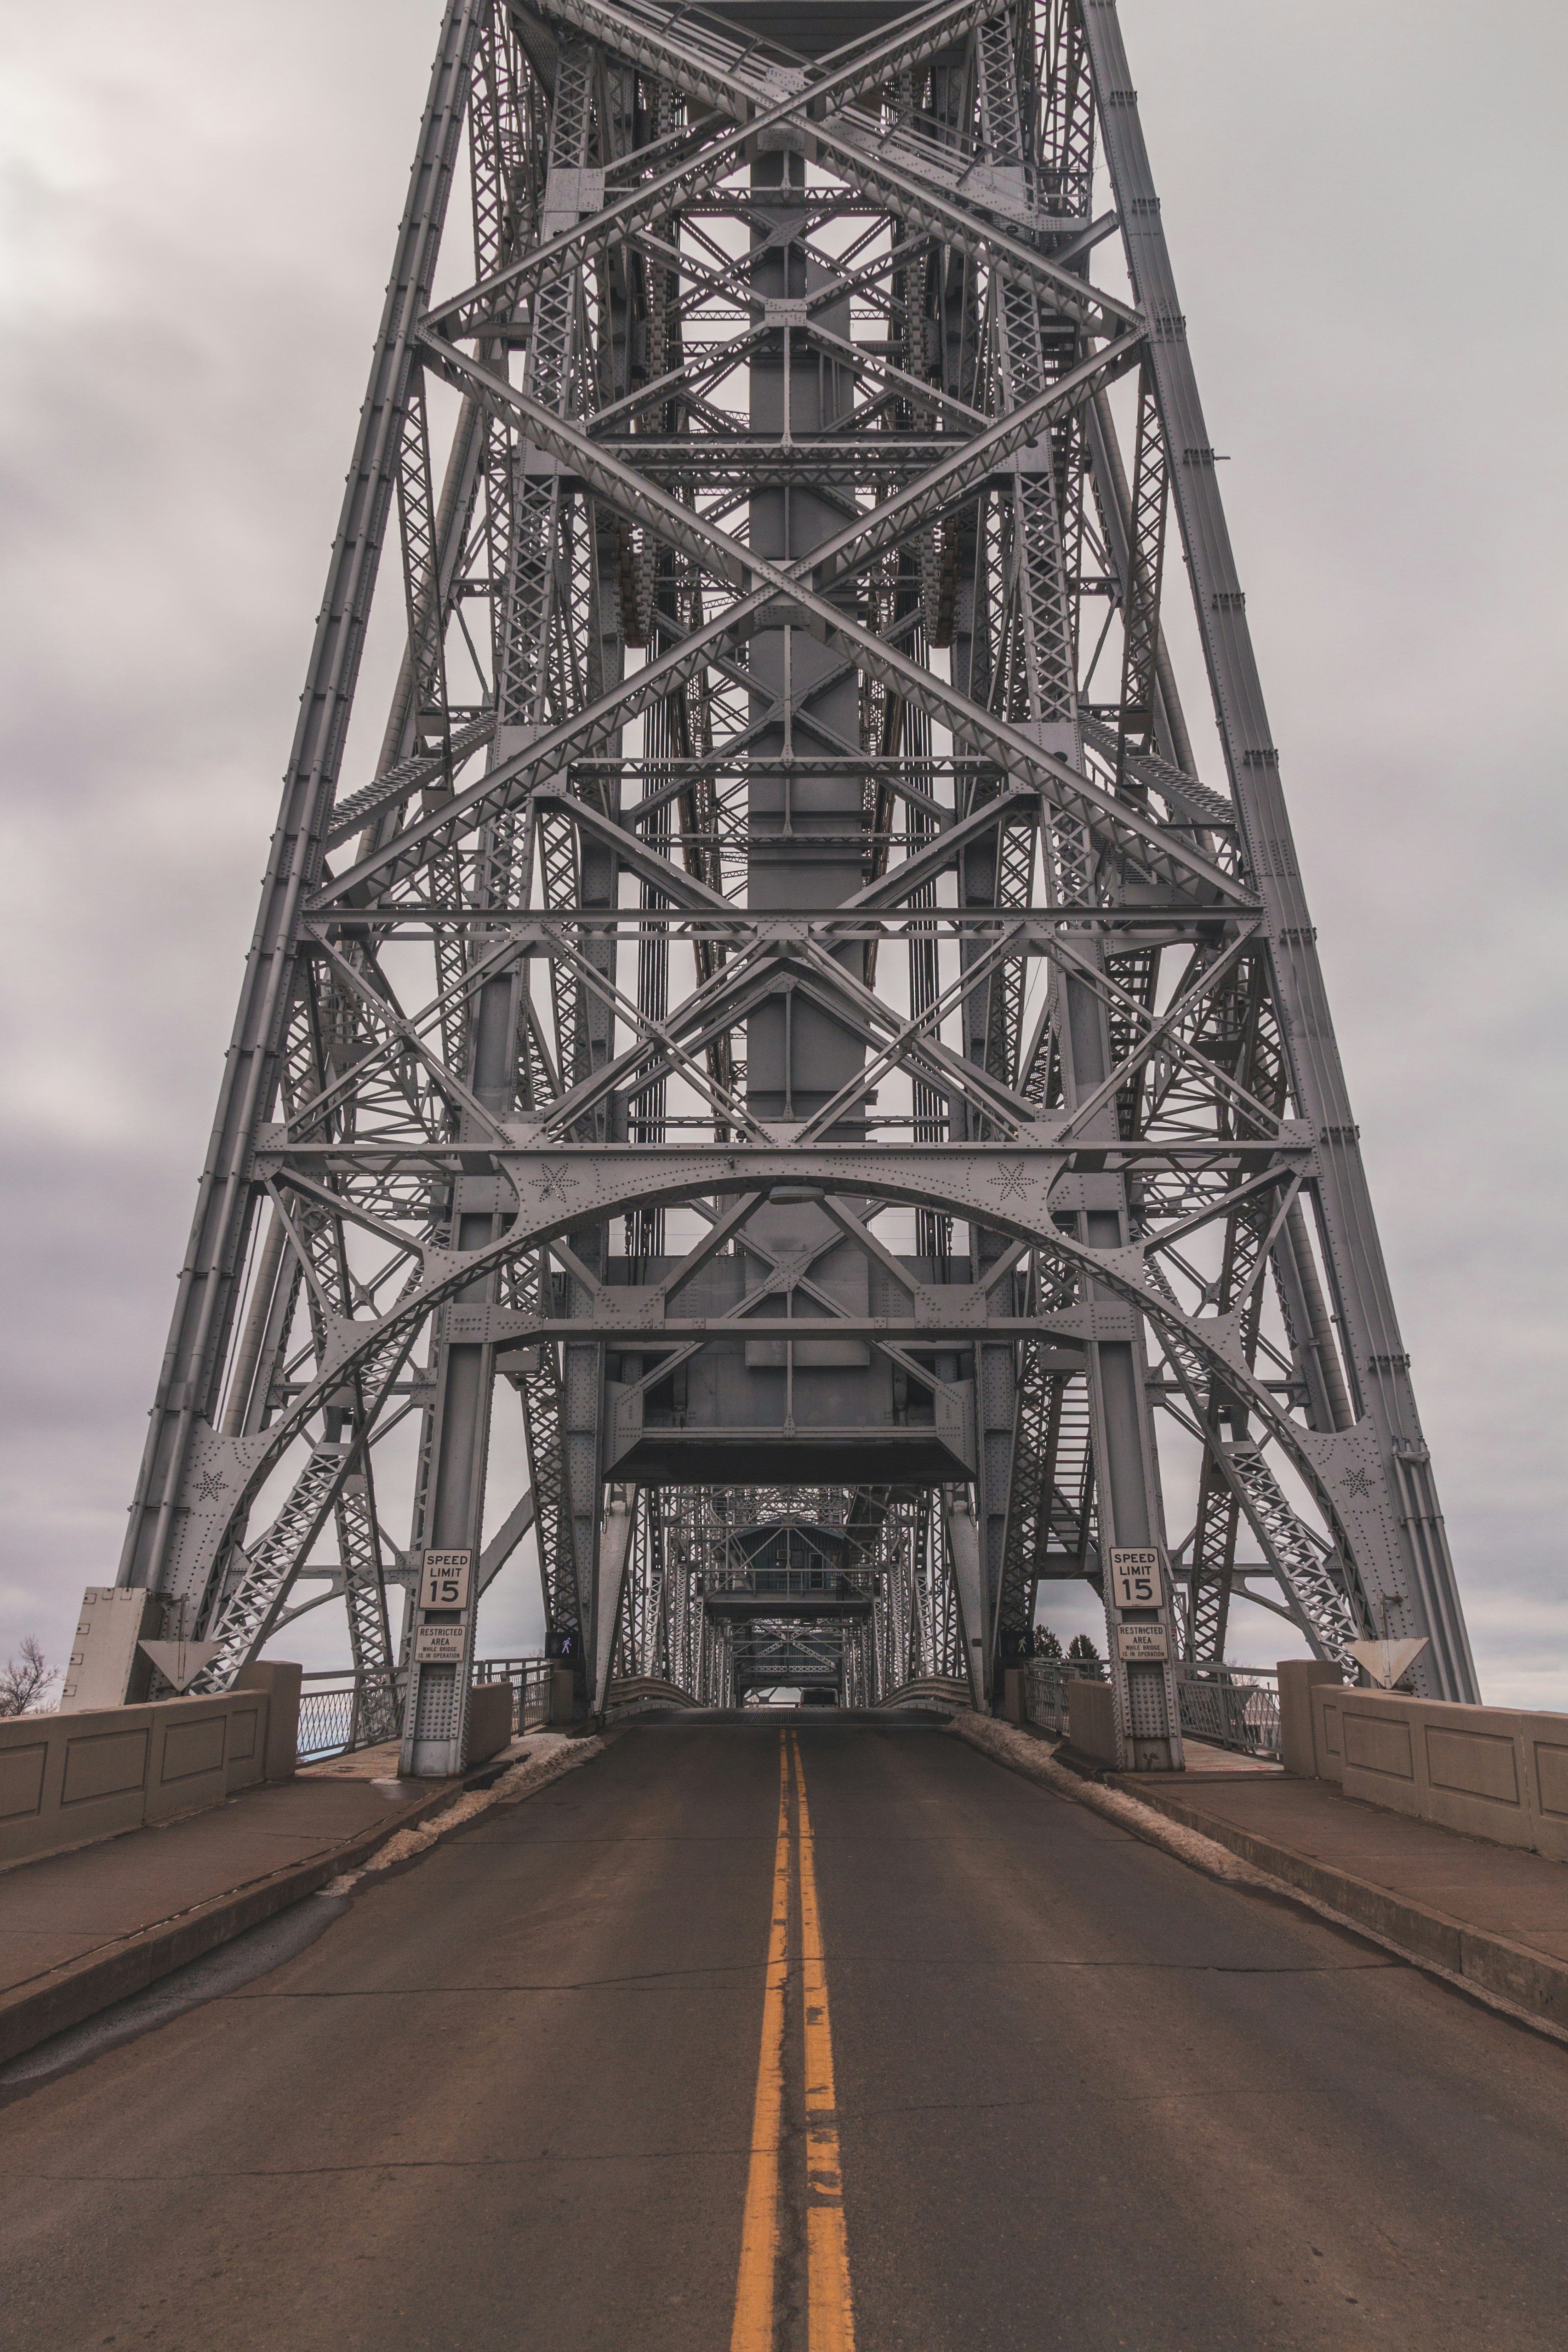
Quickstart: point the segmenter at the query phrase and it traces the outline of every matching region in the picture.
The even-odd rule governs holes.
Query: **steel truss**
[[[982,1706],[1032,1624],[1041,1579],[1083,1577],[1106,1591],[1121,1736],[1134,1765],[1179,1759],[1171,1664],[1222,1658],[1231,1599],[1262,1599],[1330,1659],[1368,1631],[1428,1635],[1416,1682],[1434,1694],[1476,1695],[1462,1615],[1368,1200],[1114,5],[1103,0],[946,0],[802,16],[786,51],[737,4],[694,14],[631,0],[449,1],[120,1577],[186,1602],[222,1685],[317,1585],[347,1597],[354,1657],[390,1726],[407,1664],[406,1765],[447,1769],[460,1751],[476,1597],[532,1528],[552,1639],[593,1707],[643,1678],[719,1705],[790,1675],[863,1704],[959,1676]],[[402,573],[404,659],[373,769],[345,754],[379,560],[390,537]],[[1199,780],[1161,621],[1173,520],[1194,597],[1226,772]],[[386,1601],[432,1549],[471,1556],[466,1605],[432,1614],[412,1595],[399,1662]],[[468,187],[473,278],[440,305],[431,294],[450,192]],[[1112,1553],[1162,1555],[1162,1609],[1129,1618],[1110,1591]],[[486,1496],[497,1398],[520,1418],[528,1487]],[[1091,275],[1117,236],[1131,294]],[[411,1511],[402,1543],[380,1516],[394,1490]]]

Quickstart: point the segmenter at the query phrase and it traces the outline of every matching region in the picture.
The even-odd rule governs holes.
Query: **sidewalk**
[[[0,2063],[99,2011],[304,1897],[366,1860],[391,1836],[441,1811],[465,1789],[490,1782],[516,1760],[522,1743],[515,1743],[460,1779],[398,1780],[396,1743],[300,1769],[293,1779],[245,1791],[220,1807],[15,1867],[0,1875]]]
[[[1568,1866],[1542,1855],[1490,1843],[1345,1797],[1331,1784],[1231,1759],[1224,1766],[1189,1742],[1186,1775],[1105,1775],[1105,1780],[1417,1958],[1568,2032]]]

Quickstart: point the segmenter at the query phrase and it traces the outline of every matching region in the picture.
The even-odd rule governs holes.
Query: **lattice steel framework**
[[[1122,1738],[1135,1765],[1178,1757],[1170,1662],[1219,1658],[1237,1592],[1278,1609],[1328,1658],[1365,1632],[1428,1634],[1424,1688],[1475,1696],[1465,1631],[1341,1071],[1113,0],[874,0],[679,9],[645,0],[449,1],[121,1573],[193,1608],[221,1685],[320,1581],[346,1595],[356,1664],[396,1707],[387,1591],[432,1549],[471,1555],[466,1607],[407,1612],[407,1763],[437,1770],[459,1752],[476,1595],[533,1528],[552,1639],[596,1706],[633,1676],[723,1703],[787,1666],[865,1704],[965,1679],[978,1705],[1029,1633],[1042,1578],[1107,1578],[1113,1551],[1155,1549],[1166,1571],[1157,1614],[1108,1611]],[[403,659],[377,756],[350,751],[349,724],[380,559],[389,537],[402,571]],[[1199,780],[1161,619],[1174,521],[1194,603],[1225,774]],[[435,301],[436,256],[454,184],[472,199],[470,282]],[[527,1490],[486,1492],[497,1396],[520,1404]],[[379,1516],[394,1490],[412,1511],[402,1542]],[[819,1583],[790,1584],[807,1529]]]

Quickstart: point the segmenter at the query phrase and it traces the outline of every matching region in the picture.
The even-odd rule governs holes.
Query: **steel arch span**
[[[531,1531],[552,1644],[597,1712],[652,1693],[726,1706],[780,1685],[859,1705],[912,1692],[987,1705],[1028,1640],[1042,1580],[1085,1578],[1103,1594],[1122,1757],[1135,1769],[1180,1763],[1176,1671],[1223,1658],[1232,1598],[1261,1600],[1333,1659],[1367,1633],[1426,1635],[1418,1686],[1476,1696],[1464,1622],[1367,1192],[1114,0],[735,0],[697,12],[645,0],[448,0],[120,1580],[177,1601],[220,1686],[295,1612],[340,1593],[378,1737],[402,1727],[406,1770],[455,1769],[481,1593]],[[1186,570],[1223,765],[1199,776],[1161,611]],[[376,586],[396,612],[402,657],[374,761],[345,756]],[[456,294],[433,291],[453,202],[472,217]]]

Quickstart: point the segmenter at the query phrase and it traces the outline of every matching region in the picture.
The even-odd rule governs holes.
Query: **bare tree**
[[[41,1646],[31,1634],[22,1641],[20,1660],[11,1658],[0,1671],[0,1717],[12,1717],[36,1711],[51,1684],[57,1678],[57,1670],[48,1667]]]

